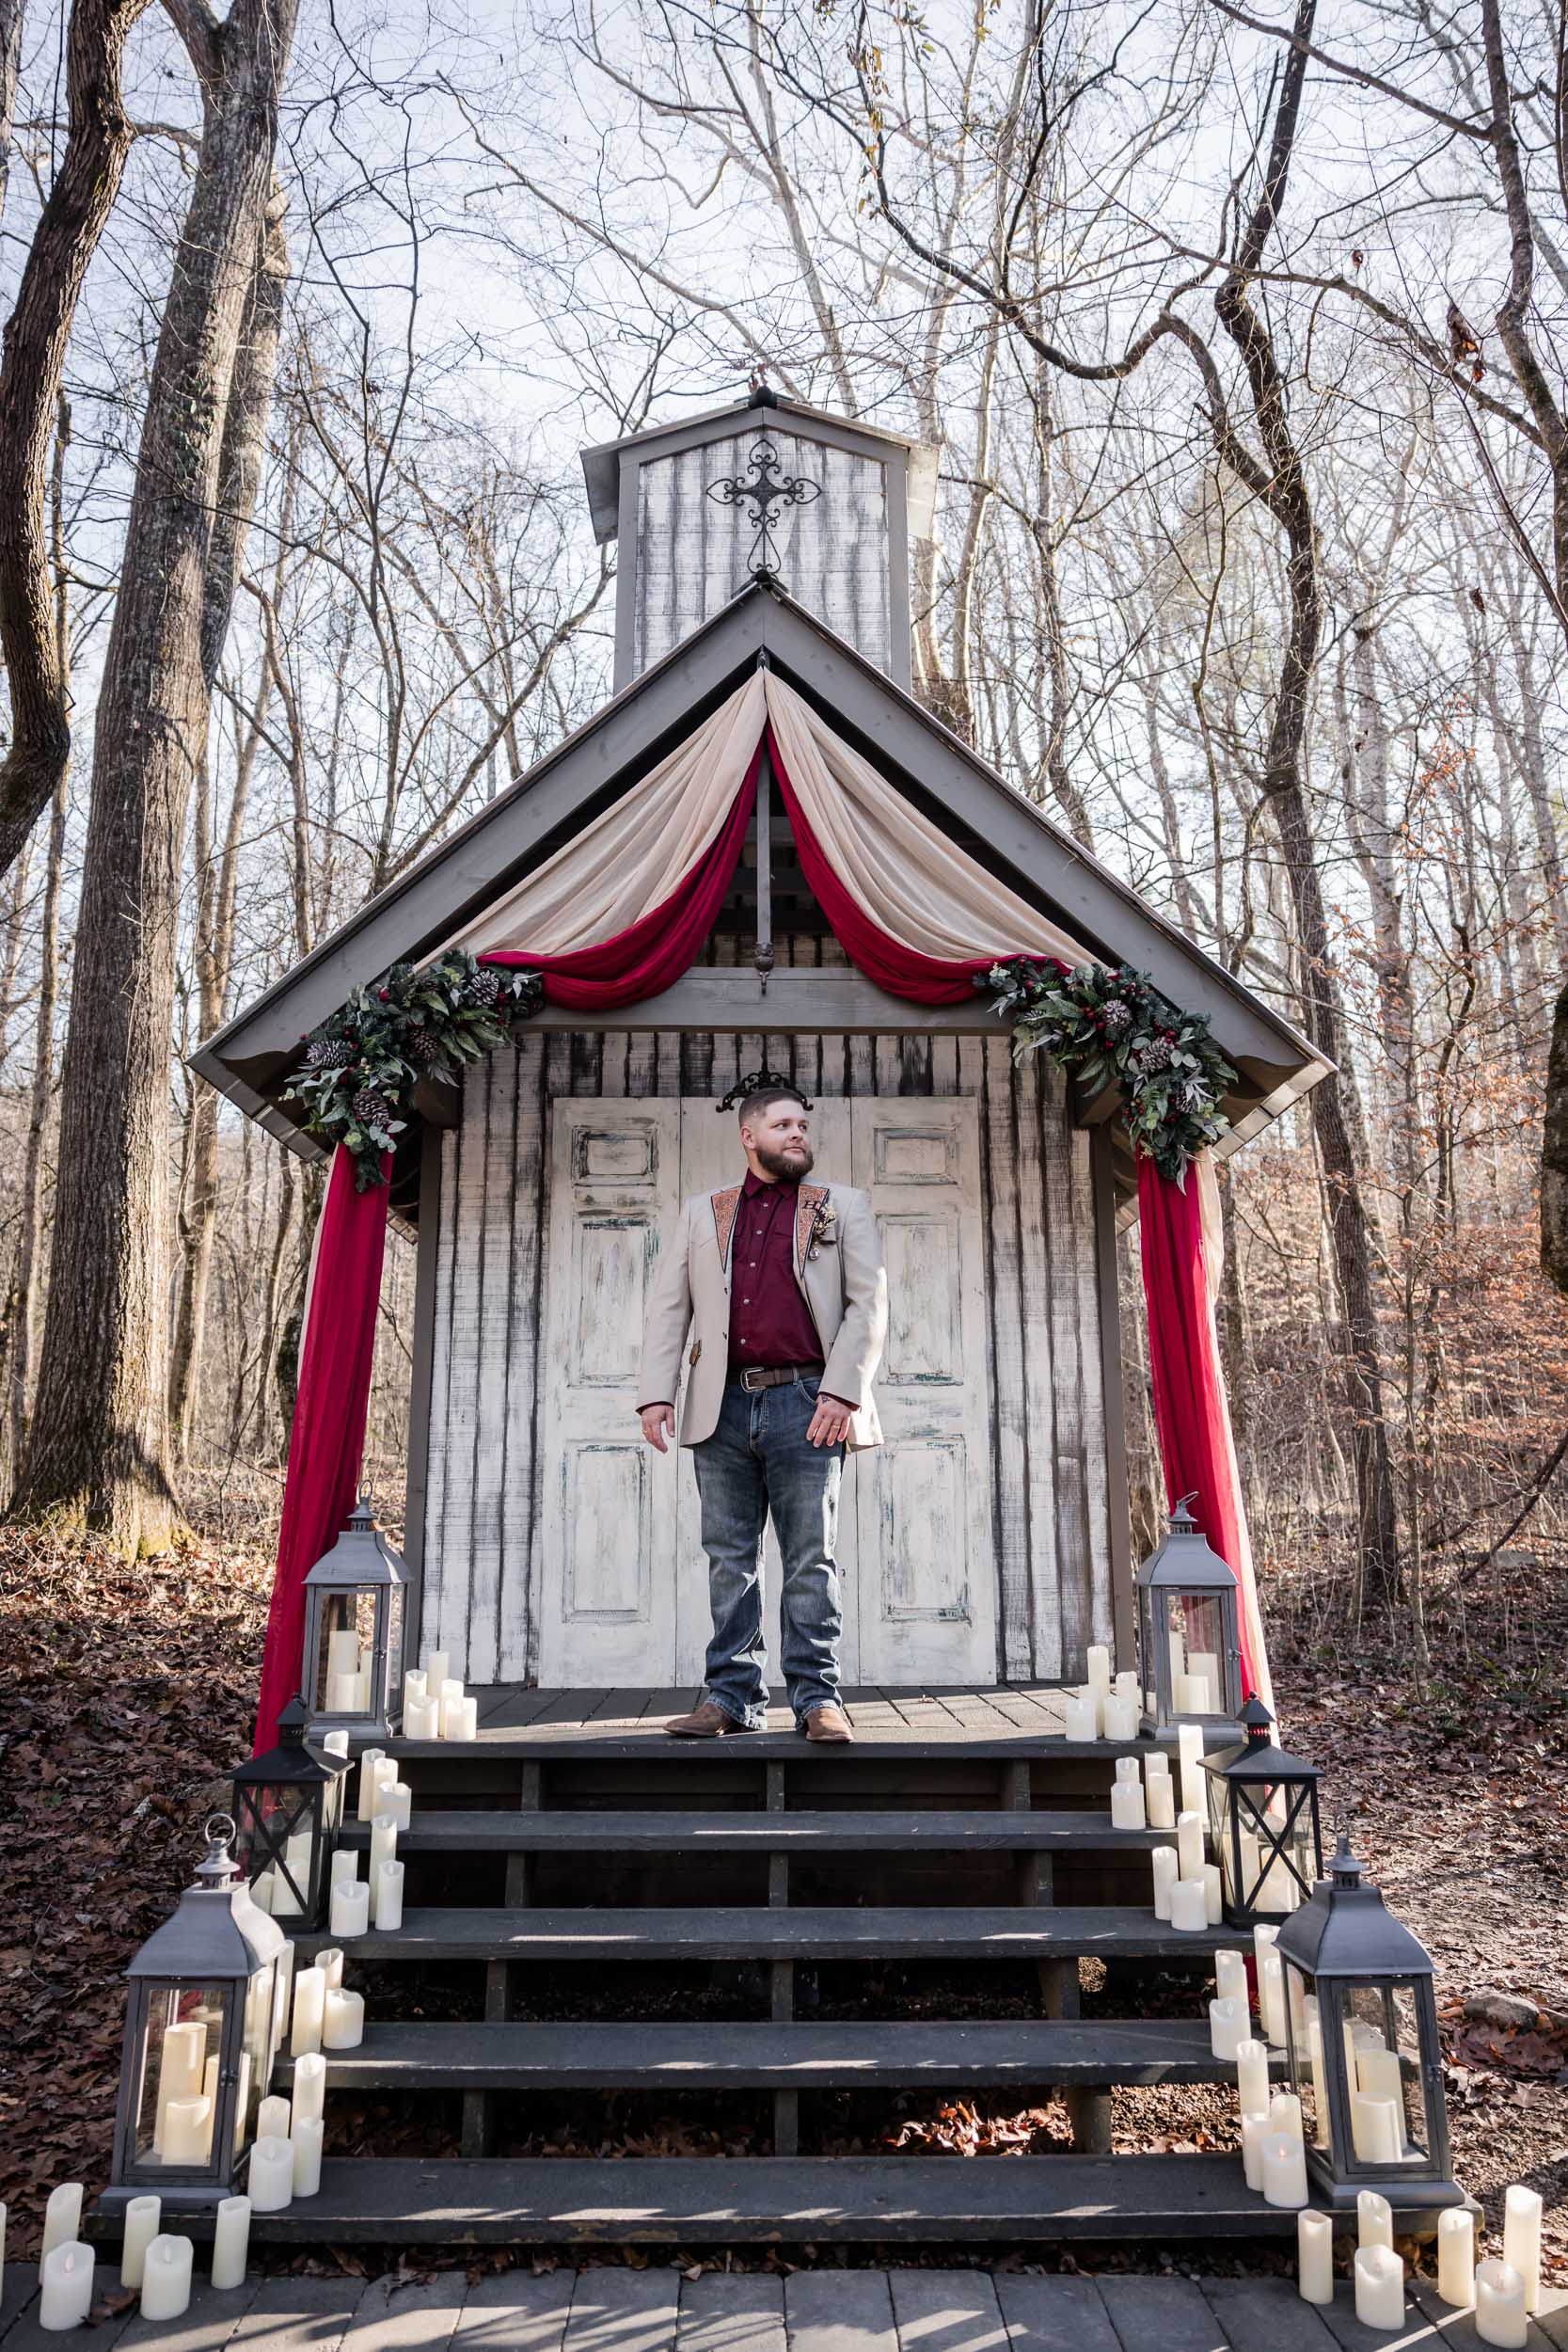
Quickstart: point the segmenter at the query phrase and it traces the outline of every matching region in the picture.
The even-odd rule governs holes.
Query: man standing
[[[811,1741],[848,1742],[853,1736],[839,1700],[840,1591],[833,1553],[845,1449],[881,1442],[871,1389],[886,1329],[886,1279],[871,1203],[863,1192],[806,1183],[814,1166],[808,1107],[795,1090],[776,1086],[750,1095],[739,1104],[739,1138],[748,1165],[744,1182],[686,1200],[676,1233],[658,1258],[647,1316],[639,1411],[644,1438],[662,1454],[675,1428],[674,1402],[689,1329],[692,1336],[678,1441],[693,1450],[713,1621],[704,1690],[693,1711],[664,1725],[673,1737],[713,1738],[763,1728],[767,1704],[761,1571],[766,1523],[771,1515],[781,1551],[782,1667],[797,1725]]]

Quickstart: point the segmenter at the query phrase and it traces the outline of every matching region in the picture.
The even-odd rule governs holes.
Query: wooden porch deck
[[[963,2269],[800,2269],[784,2278],[759,2273],[687,2275],[675,2265],[638,2270],[610,2266],[479,2276],[451,2269],[407,2282],[344,2276],[252,2279],[241,2289],[219,2294],[198,2277],[188,2313],[176,2323],[145,2323],[132,2311],[104,2319],[81,2340],[99,2352],[1148,2352],[1152,2344],[1170,2352],[1432,2352],[1478,2344],[1473,2317],[1439,2303],[1427,2281],[1415,2281],[1401,2331],[1375,2334],[1356,2323],[1350,2288],[1341,2280],[1332,2306],[1321,2311],[1301,2301],[1290,2279],[1027,2275]],[[31,2265],[8,2266],[0,2315],[0,2352],[44,2352],[60,2339],[39,2328]],[[1540,2320],[1529,2324],[1527,2352],[1563,2352],[1568,2345],[1568,2297],[1548,2289]]]
[[[843,1692],[860,1750],[905,1753],[959,1748],[979,1755],[1019,1755],[1049,1742],[1059,1756],[1108,1755],[1108,1742],[1069,1743],[1064,1737],[1063,1685],[1043,1683],[1016,1686],[853,1687]],[[626,1753],[653,1742],[662,1751],[672,1746],[661,1729],[666,1719],[688,1710],[695,1701],[693,1689],[632,1688],[556,1690],[506,1684],[470,1688],[478,1703],[478,1742],[493,1747],[524,1740],[530,1748]],[[797,1731],[781,1689],[771,1692],[767,1730],[736,1739],[730,1754],[798,1756],[807,1745]],[[399,1741],[398,1753],[451,1755],[451,1745]]]

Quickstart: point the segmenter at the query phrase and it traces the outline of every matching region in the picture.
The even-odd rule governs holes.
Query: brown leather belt
[[[751,1392],[790,1383],[802,1376],[816,1376],[825,1371],[825,1363],[819,1361],[774,1368],[744,1367],[737,1375],[742,1388]]]

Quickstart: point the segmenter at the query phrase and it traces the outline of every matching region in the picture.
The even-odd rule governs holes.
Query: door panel
[[[876,1683],[990,1682],[996,1678],[996,1611],[989,1448],[977,1106],[972,1097],[921,1101],[862,1099],[852,1104],[854,1183],[870,1192],[889,1275],[889,1336],[876,1393],[885,1437],[858,1490],[860,1679]]]
[[[659,1678],[652,1661],[670,1654],[673,1642],[673,1580],[658,1565],[671,1557],[674,1541],[673,1467],[642,1445],[634,1422],[635,1388],[649,1282],[661,1232],[670,1231],[678,1208],[680,1107],[677,1103],[557,1102],[552,1116],[550,1235],[546,1317],[540,1676],[545,1684],[572,1688],[641,1683]]]

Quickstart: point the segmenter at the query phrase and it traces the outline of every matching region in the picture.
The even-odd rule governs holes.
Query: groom
[[[658,1254],[647,1317],[638,1407],[644,1439],[663,1454],[675,1428],[674,1402],[689,1329],[692,1334],[679,1441],[693,1450],[713,1621],[704,1690],[694,1709],[664,1725],[675,1737],[708,1739],[763,1728],[767,1704],[761,1573],[766,1525],[770,1514],[781,1548],[782,1667],[797,1725],[812,1742],[848,1742],[853,1736],[839,1700],[840,1590],[833,1554],[845,1449],[881,1442],[871,1389],[886,1329],[886,1280],[875,1220],[865,1193],[807,1183],[814,1166],[808,1106],[791,1088],[767,1087],[739,1104],[739,1140],[748,1166],[744,1181],[686,1200],[675,1233]]]

